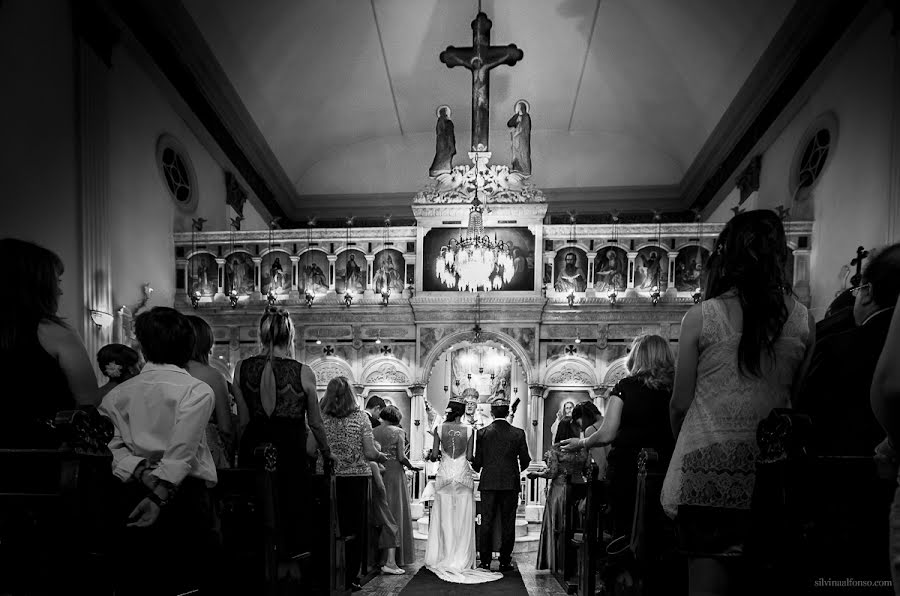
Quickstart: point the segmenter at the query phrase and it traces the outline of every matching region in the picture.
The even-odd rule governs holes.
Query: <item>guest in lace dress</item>
[[[12,280],[0,294],[0,376],[3,380],[4,395],[16,397],[4,400],[4,410],[0,420],[0,447],[18,448],[29,447],[55,447],[59,443],[50,425],[58,411],[99,403],[100,397],[93,367],[81,338],[57,313],[62,292],[60,279],[64,271],[63,263],[55,253],[37,245],[12,238],[2,238],[0,242],[0,252],[4,257],[6,279]]]
[[[788,254],[782,222],[773,211],[757,210],[735,215],[720,234],[710,268],[706,299],[686,313],[681,328],[678,361],[670,410],[671,428],[678,439],[663,486],[661,501],[669,517],[675,517],[682,549],[688,556],[690,593],[720,594],[752,580],[739,574],[744,545],[750,533],[750,504],[755,483],[756,433],[758,423],[776,407],[788,407],[811,354],[815,331],[815,322],[805,307],[794,298],[783,270]]]
[[[207,441],[217,468],[224,469],[231,467],[232,448],[234,441],[231,412],[231,398],[225,377],[217,370],[208,364],[214,342],[213,332],[209,324],[204,319],[190,314],[188,318],[195,333],[195,346],[187,368],[190,375],[205,382],[212,388],[215,398],[214,412],[207,426]]]
[[[388,461],[384,464],[385,470],[383,475],[389,507],[398,526],[400,544],[396,552],[396,562],[388,559],[386,566],[391,572],[399,566],[409,565],[415,562],[415,550],[409,500],[409,491],[406,476],[406,469],[418,471],[407,458],[405,432],[400,426],[402,415],[397,406],[387,406],[380,412],[381,424],[373,430],[374,438],[381,446],[381,451],[387,455]]]
[[[526,475],[529,479],[546,478],[550,480],[548,484],[536,564],[536,570],[556,569],[557,540],[566,540],[557,534],[564,525],[566,485],[570,482],[577,484],[585,484],[589,459],[585,452],[579,450],[573,453],[565,452],[555,445],[543,455],[547,466],[542,472],[530,472]],[[578,436],[578,427],[569,421],[564,420],[559,423],[556,438],[557,442]]]
[[[123,344],[108,344],[100,349],[97,354],[97,362],[101,373],[109,379],[99,390],[101,398],[122,383],[136,376],[141,370],[140,355],[133,349]]]
[[[280,563],[280,573],[295,580],[300,569],[289,558],[310,548],[308,541],[310,523],[307,519],[309,489],[306,446],[307,423],[325,457],[331,456],[316,395],[316,381],[312,370],[294,359],[294,327],[288,310],[269,306],[259,321],[260,355],[241,360],[236,364],[233,385],[234,395],[238,408],[241,434],[238,466],[252,466],[254,449],[269,442],[277,449],[278,483],[279,501],[282,505],[283,521],[277,529],[278,552],[285,558]]]
[[[325,438],[318,443],[330,445],[333,457],[336,480],[337,506],[341,534],[362,536],[369,479],[372,473],[368,461],[387,462],[387,457],[375,448],[372,430],[367,413],[358,407],[354,391],[345,377],[337,377],[330,380],[321,403]],[[345,554],[346,568],[345,589],[356,591],[360,589],[358,577],[362,560],[362,549],[367,546],[357,540],[349,543]],[[318,466],[321,473],[323,464],[320,459]]]

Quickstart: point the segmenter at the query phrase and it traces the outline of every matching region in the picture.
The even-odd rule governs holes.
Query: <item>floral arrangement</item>
[[[118,379],[121,375],[123,367],[115,362],[109,362],[104,368],[104,373],[108,378],[113,379]]]

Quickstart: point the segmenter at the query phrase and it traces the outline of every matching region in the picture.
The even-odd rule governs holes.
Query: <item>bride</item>
[[[503,579],[503,574],[475,568],[476,550],[475,525],[475,505],[473,471],[470,462],[473,454],[474,430],[460,421],[465,409],[465,404],[461,397],[450,398],[445,422],[435,429],[433,446],[428,458],[434,461],[440,456],[440,463],[434,483],[434,499],[430,517],[429,532],[425,556],[425,566],[443,580],[456,583],[472,584],[483,583]]]

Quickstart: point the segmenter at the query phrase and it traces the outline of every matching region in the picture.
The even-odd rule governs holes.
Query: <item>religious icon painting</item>
[[[271,291],[276,294],[287,293],[291,288],[292,278],[291,280],[292,270],[290,258],[288,253],[283,251],[272,251],[262,257],[261,266],[261,290],[264,295]]]
[[[318,295],[327,293],[330,285],[329,280],[329,266],[325,252],[317,249],[312,249],[304,252],[300,257],[299,265],[300,271],[298,282],[299,289],[302,294],[309,293],[313,295]]]
[[[594,289],[600,292],[608,292],[614,290],[618,292],[625,291],[627,286],[627,270],[628,262],[627,253],[621,248],[614,246],[606,246],[598,250],[595,258]]]
[[[587,285],[587,257],[585,251],[576,247],[565,247],[557,250],[554,262],[554,270],[555,274],[554,285],[555,291],[566,294],[573,292],[585,292]]]
[[[225,291],[227,295],[236,290],[238,295],[248,295],[254,291],[254,265],[249,254],[245,252],[235,252],[225,257]]]
[[[401,252],[395,249],[385,249],[375,254],[374,264],[373,281],[374,289],[376,294],[381,294],[386,287],[392,293],[401,294],[405,287],[404,281],[405,269],[405,260]]]
[[[485,229],[485,235],[507,244],[513,264],[513,274],[508,282],[504,282],[499,291],[534,291],[535,237],[527,227],[497,227]],[[443,247],[449,246],[452,240],[458,240],[465,231],[458,228],[433,228],[426,233],[423,242],[423,291],[458,291],[456,285],[448,286],[441,278],[437,269],[437,261],[442,252]]]
[[[677,291],[693,293],[696,289],[703,287],[703,272],[709,258],[709,252],[706,248],[694,245],[685,247],[680,250],[675,262],[675,286]]]
[[[351,249],[342,252],[337,255],[337,259],[335,263],[335,271],[336,293],[343,295],[348,292],[352,294],[360,294],[364,292],[366,285],[367,263],[363,252],[355,249]]]
[[[654,286],[662,291],[668,283],[668,259],[666,250],[660,247],[655,246],[642,248],[635,259],[634,287],[639,290],[651,291]]]
[[[214,296],[218,288],[218,266],[213,255],[206,253],[199,253],[191,257],[188,267],[189,285],[188,283],[190,294],[199,291],[201,296]]]

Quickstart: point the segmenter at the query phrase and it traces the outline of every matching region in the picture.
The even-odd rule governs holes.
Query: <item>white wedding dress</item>
[[[465,584],[478,584],[503,579],[502,574],[476,568],[475,504],[473,470],[467,458],[467,446],[472,428],[458,423],[447,423],[438,427],[442,457],[434,483],[433,505],[430,516],[429,532],[425,556],[425,566],[444,581]]]

